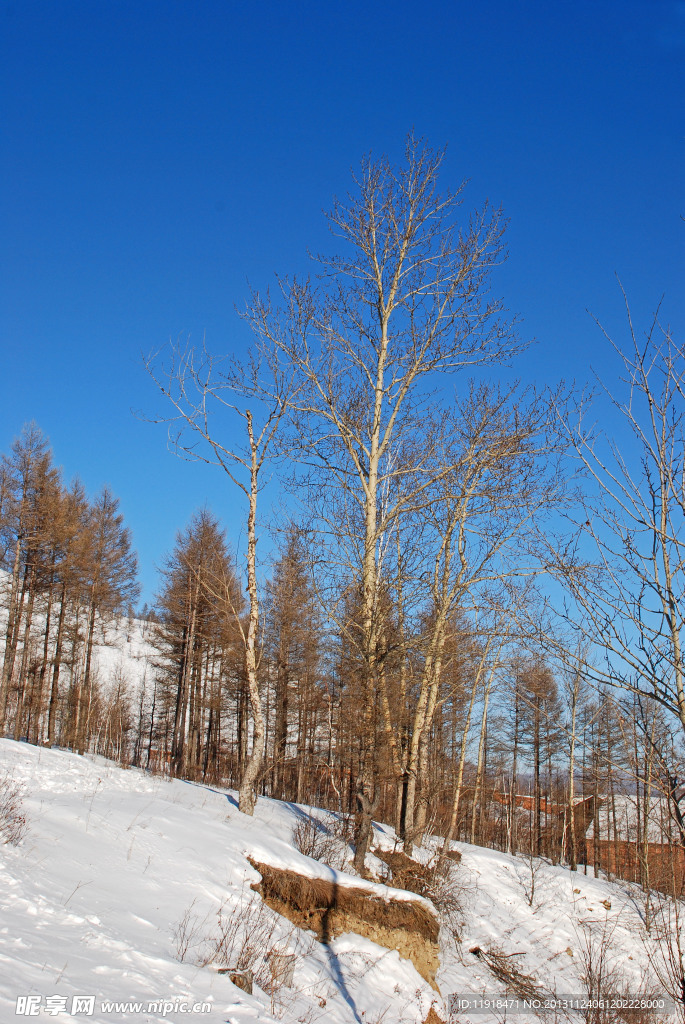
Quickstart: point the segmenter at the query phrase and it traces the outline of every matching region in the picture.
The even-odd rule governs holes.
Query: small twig
[[[85,882],[79,882],[69,896],[63,905],[66,907],[71,899],[80,888],[92,883],[92,880]]]

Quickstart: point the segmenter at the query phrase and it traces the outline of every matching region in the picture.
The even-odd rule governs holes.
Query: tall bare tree
[[[429,736],[439,697],[447,625],[456,608],[467,614],[483,614],[487,606],[509,607],[509,615],[496,615],[501,638],[506,638],[515,624],[514,610],[520,598],[510,587],[499,594],[505,582],[538,574],[542,567],[534,538],[541,509],[546,510],[560,498],[559,481],[547,462],[552,453],[552,443],[546,432],[547,403],[531,396],[528,400],[485,386],[472,388],[464,400],[456,403],[454,415],[445,418],[453,425],[449,442],[440,461],[444,467],[436,482],[425,488],[423,506],[416,511],[424,526],[421,532],[430,581],[431,627],[426,636],[419,694],[411,725],[404,838],[409,849],[413,831],[421,836],[429,794],[423,792],[414,820],[414,802],[418,780],[426,775]],[[483,720],[487,720],[487,700]]]
[[[188,527],[177,535],[176,544],[163,569],[163,583],[158,600],[159,623],[153,633],[153,641],[160,651],[163,664],[160,695],[172,720],[170,760],[173,774],[194,778],[216,773],[218,768],[222,681],[229,681],[239,638],[239,619],[243,609],[243,601],[226,546],[225,535],[215,518],[205,509],[194,515]],[[239,677],[244,676],[240,665]]]
[[[39,553],[42,549],[43,531],[47,510],[43,495],[56,476],[48,441],[34,422],[25,426],[20,436],[13,442],[10,456],[2,459],[3,481],[3,519],[1,524],[6,568],[9,573],[7,603],[8,611],[0,689],[0,729],[4,726],[17,655],[20,649],[22,623],[30,625],[31,616],[26,614],[26,605],[32,611],[36,588],[32,585],[37,574]],[[26,640],[26,626],[23,633]]]
[[[272,793],[281,799],[303,800],[303,788],[310,760],[310,739],[317,730],[317,697],[320,691],[317,677],[321,651],[321,616],[307,564],[305,542],[300,530],[292,526],[286,534],[283,546],[267,588],[265,624],[265,650],[272,668],[274,681],[273,752]],[[296,748],[296,771],[292,772],[292,758],[288,756],[290,739]]]
[[[165,367],[156,356],[150,356],[145,363],[148,373],[175,410],[175,417],[161,417],[162,422],[170,422],[171,447],[181,456],[219,467],[244,496],[247,504],[246,531],[247,538],[246,569],[249,604],[247,623],[238,618],[244,648],[245,670],[252,723],[252,748],[240,783],[239,804],[241,812],[253,815],[256,798],[256,788],[264,760],[266,734],[259,675],[258,637],[260,621],[260,600],[257,576],[257,525],[258,497],[263,481],[265,467],[274,455],[278,431],[292,393],[292,372],[283,369],[271,353],[254,354],[245,366],[212,357],[204,346],[198,351],[189,346],[172,346],[170,360]],[[224,597],[230,602],[230,588],[224,587]],[[205,446],[198,445],[198,437]]]
[[[250,319],[265,345],[277,351],[284,364],[295,369],[301,390],[291,405],[296,432],[302,440],[303,456],[315,472],[317,489],[324,502],[331,487],[346,494],[349,515],[362,523],[350,556],[359,579],[362,601],[358,641],[363,667],[362,732],[370,736],[378,686],[380,633],[377,613],[383,544],[400,514],[418,503],[429,479],[435,479],[434,452],[426,417],[427,406],[440,382],[462,369],[507,358],[519,347],[499,304],[486,296],[490,272],[504,257],[502,215],[486,206],[459,224],[463,185],[454,193],[437,191],[442,156],[410,136],[402,166],[394,166],[386,159],[364,160],[352,194],[335,205],[329,215],[330,228],[341,244],[338,256],[316,258],[322,270],[318,283],[282,280],[283,308],[274,308],[268,298],[255,297]],[[380,798],[372,749],[364,750],[357,783],[356,866],[362,871],[374,811]]]
[[[685,627],[685,348],[662,323],[658,310],[643,338],[635,331],[626,299],[629,341],[622,349],[607,337],[619,361],[619,380],[615,386],[603,385],[601,391],[614,415],[614,432],[598,430],[590,420],[590,408],[583,404],[575,421],[564,420],[576,456],[586,473],[586,497],[576,522],[577,546],[558,559],[557,566],[572,601],[566,614],[579,633],[588,661],[581,666],[587,678],[625,690],[664,707],[681,732],[685,731],[685,670],[683,662],[683,635]]]

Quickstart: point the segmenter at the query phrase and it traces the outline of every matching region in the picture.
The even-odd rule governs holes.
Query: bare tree
[[[574,422],[565,421],[572,447],[586,475],[587,495],[575,523],[577,540],[574,550],[558,558],[557,566],[571,600],[565,616],[575,626],[591,661],[581,666],[589,679],[626,690],[661,705],[685,732],[685,681],[682,644],[685,618],[685,349],[661,322],[658,310],[643,338],[636,333],[626,299],[630,344],[623,350],[606,335],[620,361],[621,371],[617,387],[602,386],[604,395],[616,415],[614,435],[599,430],[589,422],[588,404],[582,405]]]
[[[216,519],[205,509],[195,514],[186,530],[178,534],[174,550],[167,559],[162,574],[162,585],[158,600],[159,624],[152,634],[153,642],[162,655],[161,696],[173,725],[170,756],[173,774],[194,778],[217,772],[221,715],[221,687],[232,677],[244,675],[239,639],[239,617],[243,609],[242,596],[226,546],[225,536]],[[236,660],[240,663],[238,672],[230,672]]]
[[[274,565],[273,575],[267,587],[265,626],[265,652],[272,666],[274,686],[272,795],[282,799],[302,801],[308,771],[311,766],[311,752],[317,733],[318,678],[321,649],[321,617],[306,559],[306,545],[300,529],[292,525],[285,534],[280,555]],[[296,757],[289,756],[289,748],[294,744],[296,748]]]
[[[172,346],[170,363],[166,368],[152,355],[145,361],[146,370],[175,410],[169,426],[171,448],[182,457],[218,466],[245,497],[247,504],[247,540],[246,563],[249,609],[246,625],[238,617],[238,609],[232,608],[241,630],[244,649],[245,669],[253,731],[251,752],[240,783],[239,806],[242,812],[253,815],[256,798],[256,785],[262,769],[265,747],[265,724],[260,690],[258,640],[260,605],[257,577],[257,523],[258,495],[263,483],[264,469],[274,454],[277,433],[292,393],[292,374],[284,373],[276,360],[268,354],[251,356],[246,366],[212,357],[204,346],[198,352],[189,346]],[[231,593],[226,581],[214,580],[214,586],[222,589],[230,606]],[[242,441],[235,438],[235,420],[242,425]],[[220,418],[221,413],[230,417],[222,432]]]
[[[110,618],[130,606],[140,593],[137,578],[137,557],[131,546],[131,535],[119,510],[119,500],[105,487],[96,497],[89,511],[81,539],[84,554],[81,584],[83,588],[82,598],[87,615],[85,642],[85,659],[83,671],[76,677],[71,727],[71,742],[81,753],[86,749],[92,726],[92,673],[93,651],[97,626],[104,627]]]
[[[541,508],[548,509],[559,499],[559,481],[541,457],[552,455],[552,440],[545,431],[547,404],[532,396],[529,400],[485,386],[472,389],[465,400],[457,403],[452,423],[454,432],[440,460],[438,480],[426,487],[416,517],[426,525],[420,533],[428,567],[432,623],[425,639],[425,651],[418,698],[412,719],[409,748],[405,840],[410,853],[412,831],[421,836],[429,793],[423,792],[414,818],[414,804],[417,780],[426,775],[429,735],[438,702],[447,624],[455,610],[478,616],[491,604],[509,608],[508,615],[497,615],[501,637],[507,637],[515,624],[514,608],[519,599],[511,587],[499,595],[503,582],[533,576],[542,569],[533,540]],[[482,735],[486,727],[488,683],[484,691]],[[483,767],[484,743],[481,739],[478,777]]]
[[[575,782],[578,734],[577,735],[578,712],[581,695],[583,678],[580,664],[575,665],[565,673],[564,686],[568,712],[567,731],[568,769],[568,786],[567,819],[565,834],[562,838],[562,846],[565,839],[566,848],[562,850],[562,855],[566,854],[571,871],[577,870],[578,854],[576,828],[576,797]]]
[[[35,423],[27,424],[12,446],[10,456],[3,456],[0,471],[0,551],[7,574],[6,593],[7,622],[0,685],[0,727],[7,727],[13,714],[13,736],[37,743],[59,739],[83,751],[93,732],[91,726],[98,714],[98,696],[92,658],[97,633],[113,615],[128,606],[137,594],[136,558],[116,500],[106,488],[91,505],[78,481],[65,491],[60,471],[54,468],[48,442]],[[60,693],[60,672],[68,664],[70,679],[69,696]],[[71,652],[65,659],[65,647],[70,640]]]
[[[46,484],[56,476],[48,441],[34,422],[25,426],[20,436],[13,442],[10,456],[2,458],[3,488],[3,517],[0,527],[5,567],[9,573],[8,594],[8,612],[0,690],[0,728],[4,727],[8,702],[20,640],[22,619],[30,625],[30,615],[25,615],[25,603],[31,610],[35,587],[31,586],[38,570],[38,556],[42,546],[41,527],[46,511],[41,500]]]
[[[302,440],[302,456],[312,470],[319,496],[335,488],[347,495],[349,515],[362,523],[349,558],[356,561],[362,603],[357,642],[362,655],[363,696],[360,714],[362,733],[371,736],[378,684],[380,635],[378,614],[383,546],[399,516],[418,503],[429,479],[435,479],[434,450],[427,424],[427,405],[440,381],[462,369],[507,358],[519,347],[499,303],[486,298],[489,273],[504,257],[502,215],[486,206],[459,226],[457,219],[463,185],[454,193],[438,193],[438,176],[442,157],[410,136],[403,165],[395,168],[386,159],[364,160],[353,191],[344,202],[336,202],[328,217],[331,231],[340,241],[340,255],[316,258],[323,271],[317,283],[282,280],[283,309],[256,295],[251,312],[253,327],[295,372],[301,389],[291,405],[295,429]],[[379,796],[373,751],[364,750],[357,781],[356,866],[361,871]]]

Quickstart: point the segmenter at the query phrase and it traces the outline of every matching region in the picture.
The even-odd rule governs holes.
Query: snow
[[[24,805],[31,828],[19,847],[0,846],[0,1020],[12,1020],[19,995],[66,996],[69,1008],[73,995],[97,995],[94,1021],[142,1020],[141,1015],[98,1011],[103,1000],[211,1002],[213,1012],[178,1014],[188,1024],[227,1019],[237,1024],[248,1021],[295,1020],[309,1012],[311,1021],[351,1022],[360,1020],[358,1006],[380,1013],[392,1003],[398,1020],[423,1021],[435,995],[406,960],[359,937],[340,937],[327,948],[270,911],[277,924],[275,938],[309,953],[297,965],[293,992],[286,990],[273,1005],[270,995],[257,989],[251,998],[211,968],[178,961],[174,931],[188,910],[203,931],[211,931],[222,902],[230,909],[254,897],[248,886],[260,878],[246,856],[284,867],[301,868],[306,861],[287,841],[301,809],[260,799],[254,820],[239,813],[234,794],[123,769],[105,760],[0,740],[0,770],[8,768],[25,789]],[[177,1018],[151,1012],[142,1017],[146,1022]],[[53,1019],[69,1021],[69,1014],[60,1014]]]
[[[144,620],[122,617],[117,617],[106,622],[99,622],[95,634],[95,642],[93,648],[93,669],[106,690],[111,688],[117,678],[125,679],[135,698],[146,676],[150,671],[158,652],[151,642],[152,624]]]
[[[234,793],[123,768],[102,759],[0,739],[0,773],[7,770],[22,785],[29,832],[18,846],[0,845],[0,1021],[13,1020],[18,996],[40,995],[44,1010],[48,999],[67,1010],[42,1019],[103,1022],[175,1020],[189,1024],[271,1022],[420,1024],[432,1004],[446,1018],[440,997],[399,954],[353,934],[340,936],[326,946],[265,907],[261,926],[254,915],[260,900],[249,887],[260,878],[247,858],[335,880],[342,885],[360,885],[359,879],[306,858],[292,846],[292,827],[308,809],[260,797],[254,818],[239,814]],[[550,992],[581,994],[582,937],[607,925],[629,987],[637,993],[645,976],[640,903],[632,889],[541,863],[535,872],[536,892],[529,906],[531,866],[521,858],[461,844],[462,864],[455,870],[464,910],[456,943],[443,928],[438,983],[442,996],[503,992],[482,961],[468,951],[474,947],[501,949]],[[270,947],[297,955],[293,987],[268,993],[263,955],[253,996],[247,995],[211,965],[198,965],[208,935],[217,933],[219,908],[225,920],[237,926],[237,953],[249,941],[257,942],[267,921]],[[210,1005],[209,1012],[147,1008],[148,1001]],[[93,1015],[70,1014],[73,996],[96,996]],[[106,1000],[146,1003],[142,1012],[102,1008]],[[376,828],[375,842],[392,849],[393,831],[386,826]],[[379,884],[374,891],[387,897],[415,898]],[[189,950],[183,963],[179,958],[184,921]],[[494,1019],[482,1014],[473,1019],[488,1024]]]

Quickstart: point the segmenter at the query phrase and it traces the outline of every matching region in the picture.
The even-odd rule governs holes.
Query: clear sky
[[[196,507],[206,504],[235,532],[241,503],[220,474],[180,462],[166,451],[164,429],[134,418],[132,408],[154,413],[159,406],[140,356],[181,335],[218,351],[242,350],[247,337],[234,309],[244,305],[250,285],[261,290],[282,274],[307,270],[306,250],[331,249],[321,211],[348,188],[350,171],[366,151],[398,157],[411,127],[436,147],[448,144],[443,180],[446,187],[470,178],[465,206],[476,207],[487,197],[509,216],[509,262],[498,272],[494,289],[522,319],[521,333],[538,341],[515,369],[524,380],[588,379],[591,367],[609,373],[602,342],[588,309],[620,337],[624,318],[615,273],[624,283],[640,327],[663,293],[665,315],[683,337],[685,208],[683,173],[685,8],[684,0],[393,0],[296,0],[292,3],[227,0],[0,0],[1,96],[0,451],[31,418],[48,434],[67,480],[79,473],[91,494],[107,482],[119,497],[140,557],[144,599],[152,599],[157,565]]]

